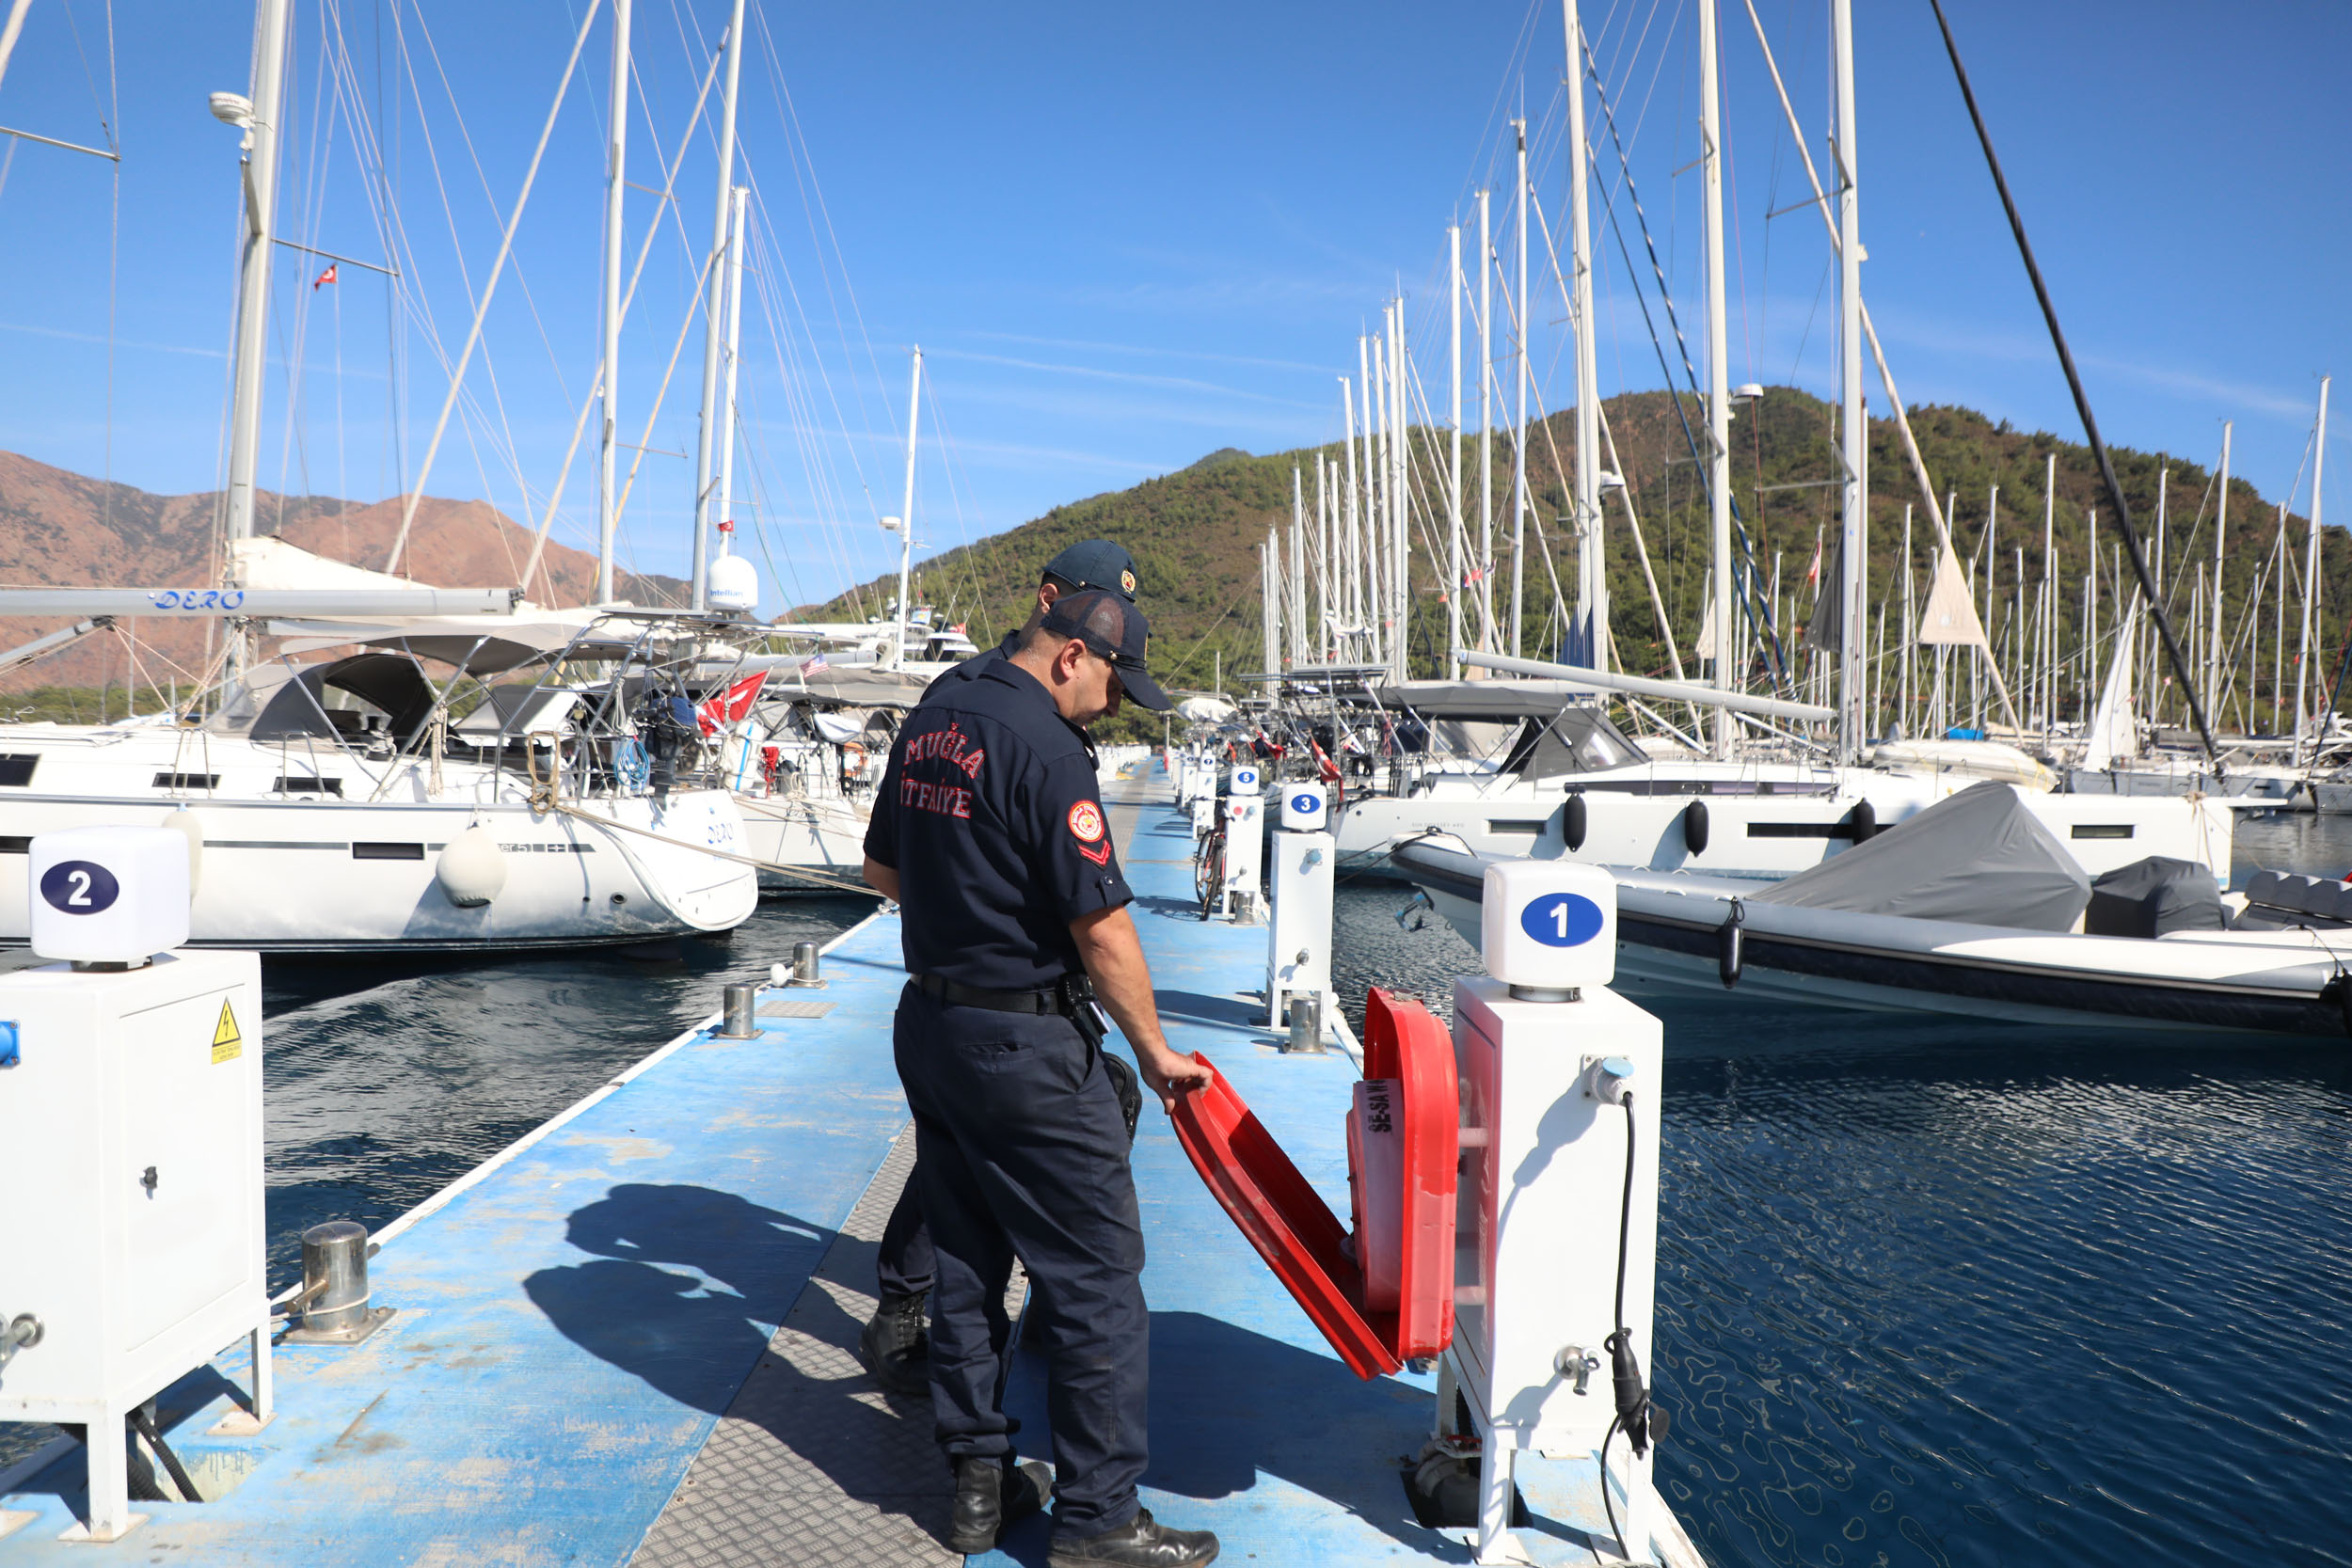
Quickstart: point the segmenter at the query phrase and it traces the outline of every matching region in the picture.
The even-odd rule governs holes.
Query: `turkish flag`
[[[322,285],[339,282],[338,266],[332,263],[313,280],[313,288],[314,292]]]
[[[719,695],[706,699],[695,709],[701,733],[706,737],[714,736],[726,726],[741,720],[751,711],[767,676],[767,671],[762,670],[737,681]]]

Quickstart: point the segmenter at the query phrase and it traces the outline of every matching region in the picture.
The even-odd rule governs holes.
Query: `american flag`
[[[811,656],[800,665],[800,672],[803,674],[827,668],[827,661],[824,655],[820,652]]]

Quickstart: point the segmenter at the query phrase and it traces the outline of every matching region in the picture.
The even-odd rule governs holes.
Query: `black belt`
[[[1071,1016],[1072,1010],[1060,985],[1034,990],[998,990],[968,986],[935,975],[915,975],[915,984],[928,995],[948,1004],[1017,1014]]]

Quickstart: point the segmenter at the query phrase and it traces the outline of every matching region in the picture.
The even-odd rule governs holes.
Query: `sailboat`
[[[103,631],[117,615],[216,620],[228,634],[227,672],[192,704],[109,724],[0,724],[0,798],[8,807],[0,855],[22,854],[39,833],[102,824],[167,825],[186,835],[192,873],[191,943],[293,953],[466,952],[626,943],[732,929],[755,908],[756,887],[732,797],[707,778],[687,677],[741,627],[738,618],[641,611],[614,604],[581,611],[543,611],[511,590],[444,591],[326,561],[252,532],[282,96],[291,13],[287,0],[260,0],[250,96],[215,94],[215,114],[243,132],[246,225],[231,391],[227,582],[208,588],[0,590],[0,613],[81,618],[0,663]],[[0,945],[27,941],[26,883],[0,875]],[[287,640],[275,657],[259,657],[254,639],[265,632]],[[616,76],[626,77],[626,35],[616,40]],[[599,584],[611,584],[609,529]],[[308,663],[298,654],[354,649]]]

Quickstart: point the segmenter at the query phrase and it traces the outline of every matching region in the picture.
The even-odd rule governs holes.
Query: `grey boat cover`
[[[1947,799],[1842,853],[1752,896],[1754,902],[2053,931],[2068,931],[2083,912],[2090,894],[2090,879],[2059,841],[2029,813],[2013,787],[1988,780]]]
[[[2095,879],[2085,917],[2086,934],[2153,938],[2179,930],[2219,931],[2227,927],[2217,881],[2209,868],[2200,863],[2166,856],[2150,856]]]

